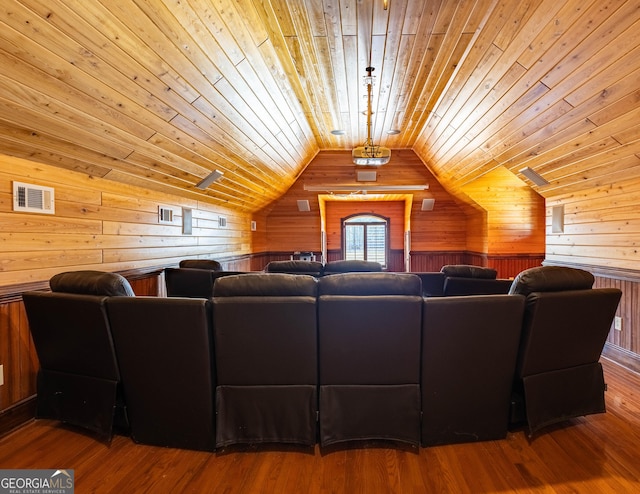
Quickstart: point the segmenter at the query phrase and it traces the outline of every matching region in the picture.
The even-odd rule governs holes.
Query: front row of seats
[[[504,438],[509,426],[524,421],[531,432],[559,420],[603,411],[604,381],[598,360],[621,294],[617,289],[592,289],[593,277],[588,273],[567,268],[543,267],[523,272],[514,282],[511,295],[483,295],[472,297],[422,297],[420,278],[410,274],[384,273],[350,273],[321,278],[300,275],[251,273],[217,279],[211,300],[66,294],[69,300],[97,298],[106,330],[101,345],[113,349],[111,376],[92,377],[88,385],[106,379],[105,393],[83,390],[78,375],[97,370],[74,368],[82,349],[70,346],[68,355],[53,348],[74,335],[54,336],[53,320],[78,312],[73,303],[41,305],[42,300],[64,294],[25,293],[25,303],[40,361],[43,386],[38,389],[38,416],[55,418],[109,433],[110,420],[100,420],[98,428],[87,417],[92,414],[113,415],[120,393],[133,439],[146,444],[209,450],[232,444],[269,442],[328,445],[353,440],[389,440],[426,445]],[[71,316],[61,326],[79,325]],[[83,330],[92,333],[96,326],[93,322]]]

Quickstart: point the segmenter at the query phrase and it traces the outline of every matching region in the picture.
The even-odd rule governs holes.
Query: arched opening
[[[342,251],[343,259],[350,260],[362,260],[378,262],[386,269],[387,265],[389,244],[389,218],[378,215],[367,213],[359,213],[342,219]]]

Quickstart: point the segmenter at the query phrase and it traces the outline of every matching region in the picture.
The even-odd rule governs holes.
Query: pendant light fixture
[[[367,137],[363,145],[352,149],[352,155],[353,163],[357,165],[362,165],[377,166],[384,165],[390,161],[391,149],[373,144],[372,133],[372,95],[373,77],[372,73],[375,69],[371,66],[366,67],[367,75],[365,78],[365,84],[367,88],[367,108],[366,112],[367,118]]]

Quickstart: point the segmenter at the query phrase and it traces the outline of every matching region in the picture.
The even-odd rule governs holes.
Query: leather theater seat
[[[213,309],[217,373],[216,404],[217,409],[216,446],[222,447],[232,444],[271,443],[293,443],[310,446],[316,444],[317,402],[317,281],[313,276],[279,273],[256,273],[220,278],[214,286]]]
[[[322,263],[317,261],[295,260],[282,260],[280,261],[270,261],[265,267],[264,271],[270,273],[305,274],[317,277],[322,276],[324,271],[324,267]]]
[[[37,404],[36,417],[54,419],[91,430],[107,438],[111,438],[114,428],[127,433],[129,425],[122,393],[120,371],[116,357],[110,324],[106,310],[106,300],[111,296],[117,295],[135,298],[129,282],[119,274],[96,271],[77,271],[58,274],[50,279],[51,292],[30,291],[22,294],[30,328],[40,365],[37,380]]]
[[[213,295],[213,286],[218,278],[242,273],[234,271],[222,271],[198,268],[165,268],[164,272],[167,297],[211,298]]]
[[[218,261],[210,259],[184,259],[179,262],[179,268],[204,269],[214,271],[223,271],[222,264]]]
[[[138,443],[167,447],[212,451],[215,447],[215,417],[214,404],[215,374],[210,300],[190,298],[124,297],[111,297],[107,302],[108,314],[111,324],[131,426],[131,436]]]
[[[595,279],[592,274],[583,270],[557,266],[545,266],[522,271],[514,281],[509,293],[527,296],[513,391],[512,421],[514,425],[525,422],[531,434],[548,425],[576,417],[605,411],[604,393],[606,389],[603,372],[599,359],[611,327],[621,296],[621,291],[616,288],[592,288]]]
[[[441,268],[441,271],[445,276],[443,291],[444,296],[455,296],[493,294],[507,294],[512,284],[512,280],[504,279],[497,279],[497,271],[492,268],[470,265],[446,265]]]
[[[320,401],[320,444],[324,446],[345,441],[358,440],[393,440],[418,445],[420,440],[420,352],[422,301],[420,278],[410,274],[399,276],[395,273],[343,273],[320,278],[318,282],[318,310]]]
[[[421,441],[423,446],[501,439],[505,437],[508,431],[513,376],[520,337],[524,305],[524,295],[479,295],[471,296],[425,298],[423,308],[422,364],[422,424]]]
[[[378,262],[359,260],[338,260],[327,262],[324,267],[324,274],[331,274],[353,272],[377,272],[382,271],[382,265]]]

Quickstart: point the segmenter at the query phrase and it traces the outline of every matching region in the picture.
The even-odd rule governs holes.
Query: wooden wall
[[[463,187],[461,191],[470,198],[486,212],[485,223],[469,229],[468,250],[483,252],[490,254],[544,254],[545,244],[545,199],[504,167],[499,167]],[[485,249],[474,248],[482,244],[486,245]]]
[[[317,192],[304,191],[304,185],[326,185],[330,187],[340,184],[358,185],[356,178],[356,168],[351,159],[351,153],[347,151],[323,151],[318,154],[286,194],[263,212],[267,215],[267,251],[321,251],[320,211]],[[393,150],[391,160],[388,164],[378,168],[376,184],[383,185],[410,184],[429,184],[429,190],[414,192],[411,213],[412,249],[428,251],[451,250],[464,250],[466,246],[466,228],[467,216],[455,199],[443,189],[415,154],[408,150]],[[378,202],[375,206],[358,202],[349,202],[336,206],[339,201],[327,201],[328,211],[335,210],[327,227],[327,240],[331,242],[331,248],[339,249],[339,218],[362,211],[371,210],[381,211],[387,207]],[[396,230],[395,225],[391,241],[392,248],[403,249],[403,228]],[[433,211],[424,212],[420,211],[423,198],[435,198],[435,206]],[[309,200],[311,212],[298,212],[296,200]],[[405,224],[399,218],[392,223]],[[364,186],[371,183],[359,183]]]
[[[635,270],[640,269],[640,197],[640,180],[635,178],[617,181],[611,176],[611,181],[594,188],[573,191],[569,193],[558,195],[547,195],[546,242],[547,258],[551,261],[559,263],[563,262]],[[552,232],[552,209],[555,205],[564,207],[564,232]]]
[[[435,271],[445,264],[476,264],[496,267],[500,277],[512,277],[524,269],[540,265],[544,259],[544,234],[545,212],[544,199],[509,171],[497,170],[465,187],[458,198],[445,190],[428,170],[416,154],[408,150],[393,150],[390,163],[378,168],[378,185],[408,184],[429,184],[429,190],[413,193],[410,216],[411,240],[411,270],[416,271]],[[341,151],[321,151],[284,196],[261,213],[266,215],[267,227],[266,251],[321,251],[320,210],[316,192],[304,191],[304,185],[319,185],[356,184],[356,167],[352,164],[350,153]],[[372,212],[392,217],[391,249],[402,251],[404,246],[404,202],[391,201],[389,197],[382,197],[385,201],[326,201],[326,230],[329,261],[336,258],[340,251],[340,219],[359,212]],[[423,198],[435,198],[433,211],[420,211]],[[309,200],[310,212],[298,212],[296,200]],[[404,263],[393,263],[402,270]]]
[[[252,233],[250,229],[251,216],[174,196],[154,192],[48,166],[0,155],[0,286],[47,280],[58,272],[76,269],[94,269],[114,271],[160,267],[175,264],[184,258],[213,258],[231,262],[235,257],[252,253]],[[14,180],[31,184],[49,186],[55,189],[55,215],[12,212],[12,184]],[[158,220],[158,208],[161,204],[175,209],[177,213],[172,224],[160,224]],[[182,233],[182,207],[193,209],[193,233],[187,236]],[[227,228],[218,228],[218,216],[227,218]]]

